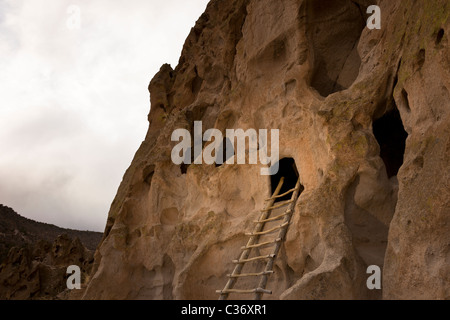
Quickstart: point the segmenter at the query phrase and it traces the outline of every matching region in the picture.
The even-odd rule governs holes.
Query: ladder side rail
[[[243,250],[238,260],[246,260],[250,255],[252,247],[259,239],[260,235],[251,236],[246,246],[248,249]],[[230,277],[227,283],[222,291],[223,292],[220,296],[219,300],[226,300],[228,297],[230,291],[234,286],[238,278],[236,277]],[[235,267],[231,275],[234,276],[240,274],[243,268],[244,263],[238,263]],[[282,177],[273,195],[273,196],[277,196],[281,189],[284,182],[284,177]],[[260,222],[256,226],[253,233],[258,233],[262,231],[266,222]],[[271,212],[272,211],[266,211],[264,210],[260,217],[260,221],[262,221],[268,218]],[[267,203],[266,208],[272,207],[275,201],[275,198]]]
[[[283,224],[287,223],[286,227],[282,228],[279,233],[278,238],[283,239],[283,241],[277,242],[273,252],[273,255],[276,257],[279,251],[287,233],[290,221],[293,214],[294,209],[296,201],[298,198],[300,191],[300,178],[299,178],[296,185],[295,189],[296,189],[292,196],[291,200],[293,200],[289,207],[287,211],[288,213],[284,219]],[[273,270],[274,258],[268,261],[265,269],[260,281],[258,288],[265,289],[267,284],[270,273],[268,272]],[[264,293],[262,292],[256,292],[254,299],[257,300],[261,300]]]

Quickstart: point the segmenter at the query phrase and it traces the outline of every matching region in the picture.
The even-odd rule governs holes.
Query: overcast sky
[[[0,0],[0,203],[12,207],[21,215],[35,220],[75,229],[103,231],[110,205],[124,174],[148,129],[149,95],[146,86],[164,62],[176,67],[186,36],[206,7],[208,0],[72,0]]]

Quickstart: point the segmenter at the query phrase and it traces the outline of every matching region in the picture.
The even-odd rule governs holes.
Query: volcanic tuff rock
[[[450,133],[449,2],[445,0],[416,1],[412,0],[212,0],[188,36],[177,67],[163,66],[150,83],[151,106],[149,131],[125,175],[111,207],[103,240],[96,253],[92,278],[84,294],[85,299],[216,299],[215,290],[222,289],[233,267],[231,260],[237,257],[246,240],[243,233],[250,231],[272,188],[269,177],[261,176],[259,165],[174,165],[171,160],[171,133],[180,127],[192,131],[194,121],[203,121],[203,129],[280,129],[280,157],[294,158],[304,190],[296,205],[292,223],[267,287],[275,293],[266,299],[397,299],[416,298],[437,299],[450,298],[449,260],[450,238]],[[369,291],[366,286],[368,264],[383,268],[382,291]],[[366,28],[366,7],[377,3],[381,8],[382,26],[380,30]]]
[[[93,252],[85,248],[78,238],[70,239],[66,233],[57,237],[53,243],[44,240],[40,240],[35,243],[22,247],[15,247],[11,248],[6,259],[0,266],[0,299],[14,300],[35,299],[67,299],[71,293],[66,287],[67,273],[66,275],[67,267],[71,265],[76,265],[80,267],[83,283],[91,270],[93,262]],[[76,291],[72,294],[76,297]]]
[[[0,299],[68,299],[70,291],[66,290],[67,267],[71,265],[77,265],[81,268],[83,280],[87,280],[87,276],[92,268],[94,251],[101,238],[101,233],[97,232],[72,230],[60,228],[56,226],[31,220],[21,216],[12,209],[0,204]],[[77,292],[73,291],[70,298],[77,298]]]

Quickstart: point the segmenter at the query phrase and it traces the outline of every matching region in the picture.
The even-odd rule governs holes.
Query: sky
[[[123,176],[148,129],[147,115],[150,109],[148,83],[165,62],[176,67],[185,40],[196,21],[205,10],[208,0],[70,0],[0,0],[0,204],[11,207],[22,216],[66,228],[96,231],[104,231],[109,209]]]

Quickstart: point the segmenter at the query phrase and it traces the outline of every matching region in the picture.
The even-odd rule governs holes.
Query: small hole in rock
[[[418,52],[417,57],[417,63],[420,69],[421,68],[422,68],[425,62],[426,57],[426,53],[425,49],[422,49]]]
[[[228,138],[224,138],[219,148],[219,152],[216,156],[216,162],[215,166],[218,167],[222,166],[228,159],[232,158],[235,154],[233,146],[231,140]]]
[[[444,36],[444,30],[442,29],[440,29],[437,34],[436,39],[436,45],[439,45],[441,42]]]
[[[181,172],[183,175],[186,174],[187,174],[187,172],[189,165],[182,163],[184,164],[181,164],[180,168]]]
[[[155,166],[154,165],[150,165],[146,167],[145,167],[142,174],[143,178],[143,180],[146,184],[151,185],[151,182],[154,174],[155,168]]]
[[[412,111],[411,110],[409,102],[408,95],[407,91],[404,89],[403,88],[401,93],[402,97],[402,101],[403,105],[408,112]]]

